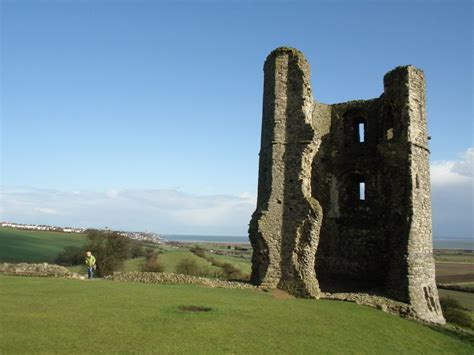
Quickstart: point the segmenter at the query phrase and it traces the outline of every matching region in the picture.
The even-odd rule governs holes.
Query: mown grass
[[[293,299],[277,299],[269,294],[247,290],[212,289],[188,285],[152,285],[106,281],[87,281],[1,276],[0,305],[2,330],[0,337],[0,353],[77,353],[81,352],[110,353],[247,353],[269,354],[326,353],[447,353],[472,354],[474,348],[469,344],[420,324],[365,307],[337,301]],[[183,306],[211,307],[211,312],[190,313],[179,310]]]
[[[67,246],[74,246],[81,247],[86,244],[86,234],[39,231],[26,231],[12,228],[0,227],[0,262],[53,262],[57,255]]]

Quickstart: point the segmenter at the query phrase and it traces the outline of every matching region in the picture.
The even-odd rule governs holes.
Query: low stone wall
[[[134,282],[163,284],[192,284],[215,288],[224,288],[247,289],[256,289],[255,286],[245,283],[206,278],[186,275],[170,273],[146,272],[114,272],[113,275],[107,276],[104,278],[108,280],[119,281]]]
[[[326,293],[320,298],[327,299],[354,302],[354,303],[367,306],[381,310],[387,313],[400,316],[406,318],[415,319],[419,320],[415,312],[412,307],[408,304],[390,299],[380,296],[363,293]]]
[[[62,266],[52,264],[44,263],[35,264],[21,263],[16,264],[10,263],[4,263],[0,265],[0,273],[2,274],[18,276],[50,277],[66,278],[77,279],[84,279],[84,277],[76,273],[71,272],[66,268]]]

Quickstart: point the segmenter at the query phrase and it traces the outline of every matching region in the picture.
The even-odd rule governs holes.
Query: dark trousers
[[[88,279],[92,279],[93,277],[93,272],[94,274],[93,267],[87,267]]]

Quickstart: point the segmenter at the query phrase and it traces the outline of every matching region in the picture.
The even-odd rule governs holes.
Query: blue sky
[[[330,103],[378,97],[383,91],[383,74],[399,65],[412,64],[424,70],[427,82],[427,104],[432,156],[434,227],[436,236],[472,237],[473,161],[472,61],[473,11],[471,1],[339,1],[328,2],[278,1],[17,1],[3,0],[1,9],[2,63],[2,218],[19,222],[92,226],[176,233],[245,235],[249,218],[255,206],[263,81],[262,68],[266,55],[277,46],[288,45],[302,50],[311,64],[313,94],[318,101]]]

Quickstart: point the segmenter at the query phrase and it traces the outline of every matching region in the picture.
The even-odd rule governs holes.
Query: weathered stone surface
[[[322,221],[322,210],[318,201],[311,194],[311,174],[312,164],[319,142],[315,137],[315,132],[311,124],[312,114],[312,98],[309,74],[309,66],[302,54],[294,49],[280,48],[270,54],[265,64],[265,77],[262,138],[260,156],[259,189],[257,208],[250,224],[250,239],[254,249],[252,276],[252,281],[266,287],[279,287],[302,297],[318,297],[320,292],[315,273],[314,264],[320,226]]]
[[[381,310],[388,313],[401,316],[407,318],[418,319],[416,312],[412,309],[414,308],[408,304],[377,295],[362,293],[329,293],[323,295],[322,298],[334,300],[353,302],[358,304],[367,306]]]
[[[84,277],[76,273],[70,272],[67,268],[57,265],[45,263],[34,264],[20,263],[16,264],[10,263],[4,263],[0,265],[0,273],[8,275],[21,276],[49,277],[69,278],[76,279],[84,279]]]
[[[116,281],[137,282],[145,283],[168,284],[192,284],[215,288],[226,288],[249,289],[255,289],[256,287],[250,284],[239,282],[221,280],[180,274],[153,272],[114,272],[113,275],[104,277],[104,279]]]
[[[414,317],[432,322],[443,323],[434,276],[432,245],[428,139],[426,122],[424,77],[422,71],[411,66],[398,67],[384,76],[384,92],[379,98],[328,105],[317,102],[312,98],[308,64],[301,52],[287,47],[275,49],[267,58],[264,68],[264,84],[263,111],[257,207],[250,222],[249,235],[254,251],[252,262],[252,283],[266,287],[284,289],[297,296],[318,298],[322,292],[377,294],[407,305]]]

